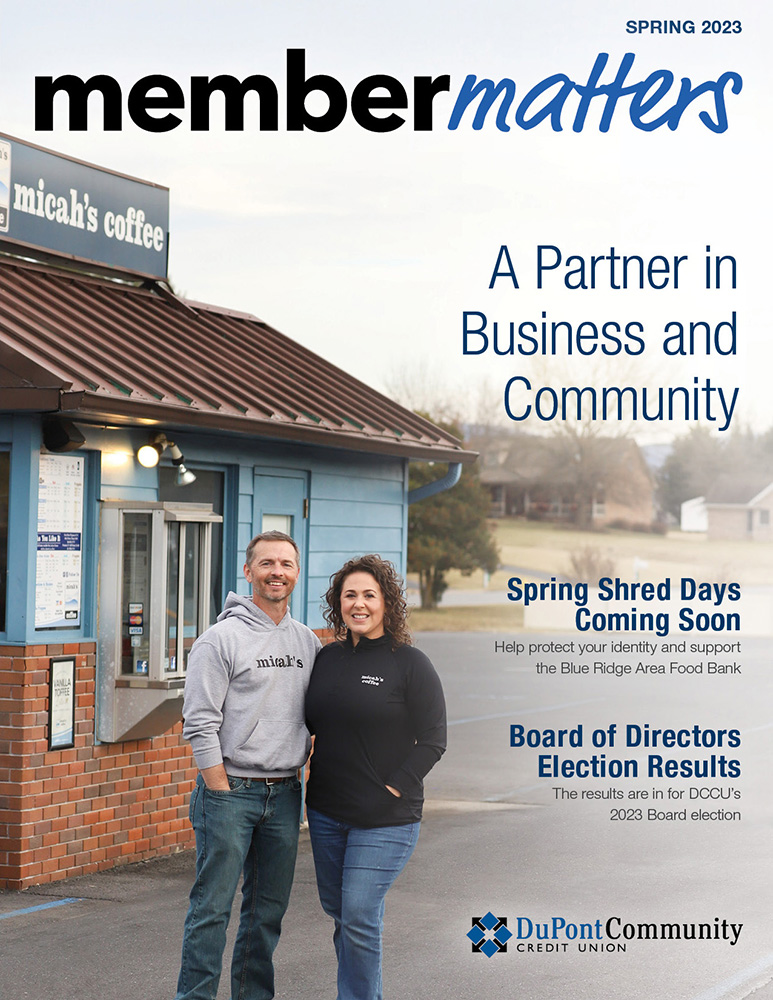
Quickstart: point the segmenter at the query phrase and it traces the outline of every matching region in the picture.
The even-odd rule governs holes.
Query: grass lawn
[[[505,634],[523,627],[523,606],[510,604],[506,605],[487,605],[471,607],[451,607],[428,610],[413,608],[409,615],[409,626],[413,631],[486,632],[496,632]]]
[[[734,541],[709,541],[704,534],[684,534],[675,530],[664,536],[624,531],[584,532],[551,524],[516,519],[503,519],[491,522],[503,565],[520,567],[528,580],[528,569],[548,575],[569,573],[572,553],[589,547],[613,564],[615,574],[629,580],[658,581],[668,576],[691,576],[698,580],[735,581],[748,585],[773,583],[773,543]],[[480,571],[466,577],[453,570],[447,577],[450,587],[457,589],[479,589],[483,587],[483,575]],[[509,572],[500,570],[491,578],[489,589],[506,587]]]

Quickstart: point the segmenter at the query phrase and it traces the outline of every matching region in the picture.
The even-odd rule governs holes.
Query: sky
[[[538,5],[508,0],[374,4],[302,0],[204,3],[173,0],[55,3],[44,0],[32,12],[4,3],[0,131],[171,188],[169,275],[176,289],[190,298],[252,313],[374,387],[408,394],[417,405],[427,405],[426,395],[461,401],[462,413],[488,412],[521,429],[503,413],[504,388],[512,377],[528,377],[534,384],[694,385],[694,377],[740,390],[732,425],[765,428],[773,423],[767,295],[767,234],[770,230],[768,98],[772,81],[768,45],[771,15],[760,3],[735,2],[731,12],[741,33],[700,34],[701,19],[727,19],[729,6],[716,3],[664,5],[670,20],[696,19],[696,33],[628,34],[625,21],[643,16],[641,4],[595,0],[581,5],[555,0]],[[349,119],[332,133],[258,131],[255,109],[248,110],[244,132],[225,132],[215,110],[209,131],[191,131],[187,111],[177,130],[152,135],[125,118],[122,131],[104,132],[95,113],[86,132],[69,132],[62,104],[57,106],[54,132],[34,131],[34,77],[109,73],[127,91],[142,76],[157,72],[174,78],[187,94],[191,75],[268,75],[283,89],[288,48],[305,48],[307,73],[330,73],[350,91],[364,76],[386,72],[410,86],[413,76],[451,74],[451,93],[436,100],[433,132],[369,133]],[[606,135],[591,114],[584,132],[552,132],[546,123],[532,130],[446,129],[454,96],[467,76],[515,79],[518,97],[553,72],[585,80],[599,52],[609,53],[608,81],[626,52],[636,55],[631,80],[665,68],[698,84],[731,70],[743,75],[742,94],[728,97],[728,131],[715,135],[689,113],[678,130],[635,130],[621,105]],[[462,352],[463,312],[485,314],[488,328],[542,319],[572,322],[641,322],[647,334],[645,354],[625,362],[560,355],[543,360]],[[546,275],[544,289],[535,289],[536,247],[554,245],[566,257],[620,254],[688,256],[679,290],[566,289],[564,264]],[[737,353],[707,358],[703,349],[685,361],[662,356],[661,331],[669,321],[727,322],[736,311]],[[707,291],[700,286],[705,248],[737,259],[738,288]],[[501,278],[489,287],[501,245],[508,246],[520,286]],[[682,432],[681,422],[637,426],[650,439]],[[550,430],[548,422],[532,421],[531,430]]]

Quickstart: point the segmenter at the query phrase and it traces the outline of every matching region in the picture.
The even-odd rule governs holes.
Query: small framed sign
[[[75,657],[50,658],[49,700],[49,749],[53,750],[74,747],[75,680]]]

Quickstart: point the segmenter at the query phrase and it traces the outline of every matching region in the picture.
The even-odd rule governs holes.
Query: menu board
[[[84,461],[82,457],[42,454],[40,460],[38,503],[35,623],[36,630],[80,627],[82,599],[82,562]]]

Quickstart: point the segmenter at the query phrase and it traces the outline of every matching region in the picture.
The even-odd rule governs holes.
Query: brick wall
[[[188,801],[197,770],[180,722],[161,737],[121,743],[95,745],[95,643],[0,648],[0,889],[16,890],[192,847],[196,844],[188,819]],[[75,747],[62,750],[48,751],[49,657],[72,655],[76,657]],[[314,630],[324,643],[332,640],[328,629]]]
[[[0,647],[0,888],[19,889],[192,847],[194,838],[187,819],[187,802],[197,772],[188,744],[181,736],[181,722],[163,736],[126,743],[95,745],[95,644],[80,644],[16,647]],[[48,751],[48,698],[49,656],[76,655],[75,747],[63,750]]]

